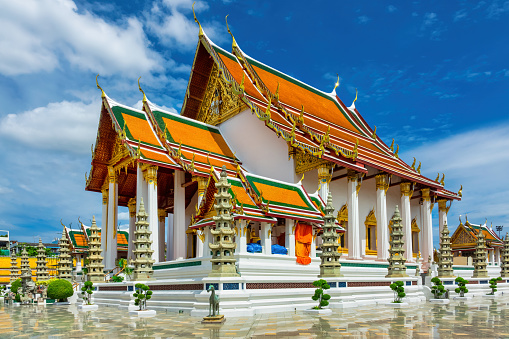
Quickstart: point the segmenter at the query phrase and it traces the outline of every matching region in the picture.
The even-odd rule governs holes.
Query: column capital
[[[136,198],[130,198],[128,202],[129,213],[131,218],[136,216]]]
[[[379,174],[375,176],[376,182],[376,189],[379,190],[384,190],[386,194],[389,187],[389,186],[386,174]]]
[[[103,204],[107,204],[108,202],[108,195],[109,193],[107,188],[104,188],[101,190],[102,194],[102,202]]]
[[[331,165],[327,163],[323,163],[318,166],[318,178],[321,183],[323,180],[327,182],[331,179],[332,175],[331,171],[332,167]]]
[[[112,166],[108,166],[108,182],[111,183],[116,183],[117,181],[117,179],[114,167]]]
[[[167,214],[166,210],[162,209],[158,209],[158,212],[159,222],[164,222],[167,215]]]
[[[142,171],[145,181],[147,181],[147,183],[157,185],[157,176],[158,166],[150,165],[144,165],[146,166],[142,166]]]
[[[431,201],[430,190],[430,188],[423,188],[422,190],[421,188],[422,199],[425,201]]]
[[[207,186],[208,180],[208,178],[206,177],[197,176],[193,176],[191,180],[198,183],[198,195],[203,194]]]
[[[358,176],[356,171],[351,169],[348,169],[347,172],[347,178],[349,182],[352,181],[356,181],[358,180]]]
[[[413,191],[411,188],[411,183],[409,182],[403,182],[399,184],[401,185],[400,186],[401,196],[406,196],[410,197],[413,195]]]
[[[439,199],[438,202],[439,208],[439,212],[445,212],[447,215],[451,206],[447,207],[447,202],[450,200],[446,199]]]

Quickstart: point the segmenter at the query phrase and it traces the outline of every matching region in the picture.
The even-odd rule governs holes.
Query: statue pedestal
[[[398,308],[404,308],[409,306],[409,304],[405,302],[397,303],[389,302],[391,303],[385,303],[384,305],[389,307]]]
[[[332,314],[332,310],[330,309],[308,309],[304,311],[305,314],[320,315],[330,315]]]
[[[448,299],[429,299],[430,303],[439,304],[449,304],[450,302],[450,300]]]
[[[226,319],[225,319],[224,315],[218,315],[214,316],[205,316],[201,322],[203,324],[220,324],[224,323]]]
[[[152,317],[156,316],[156,311],[154,310],[143,310],[141,311],[135,310],[133,311],[129,311],[129,315],[131,316],[144,317]]]

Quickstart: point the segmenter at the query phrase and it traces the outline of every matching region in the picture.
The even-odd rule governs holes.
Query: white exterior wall
[[[273,131],[268,128],[249,110],[246,110],[219,125],[220,130],[225,140],[227,140],[230,147],[239,159],[242,159],[243,165],[249,172],[275,179],[292,183],[295,182],[294,166],[293,159],[288,160],[288,149],[285,141],[277,137]]]
[[[318,171],[319,170],[316,169],[309,171],[304,174],[304,179],[302,183],[303,186],[308,193],[311,194],[315,193],[318,189]],[[301,180],[302,176],[301,174],[300,176],[296,178],[296,181]],[[326,202],[326,198],[324,201]]]

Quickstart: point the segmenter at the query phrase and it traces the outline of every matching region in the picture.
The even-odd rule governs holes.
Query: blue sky
[[[359,97],[356,106],[370,125],[378,127],[377,134],[388,143],[395,138],[403,158],[410,162],[414,156],[422,163],[422,172],[435,179],[437,171],[445,173],[446,187],[456,192],[463,183],[463,201],[454,203],[449,213],[450,228],[455,228],[459,215],[468,214],[470,222],[492,222],[509,230],[509,180],[506,175],[509,165],[509,1],[222,1],[196,2],[197,15],[209,37],[224,49],[231,50],[231,39],[226,30],[224,18],[228,13],[230,28],[246,54],[324,91],[331,92],[338,72],[341,82],[337,95],[349,106],[358,87]],[[190,0],[120,1],[44,0],[0,1],[0,143],[3,155],[0,171],[0,229],[10,230],[14,239],[29,241],[40,235],[45,242],[51,240],[61,232],[60,219],[76,228],[78,215],[85,222],[101,214],[101,195],[84,191],[85,174],[90,168],[90,146],[95,142],[100,106],[100,93],[95,87],[95,74],[100,73],[100,83],[110,97],[125,104],[139,107],[141,98],[136,80],[141,75],[142,85],[150,100],[161,106],[180,111],[197,43],[197,27],[193,20]],[[126,223],[127,211],[121,210],[122,223]],[[439,226],[435,208],[434,225]]]

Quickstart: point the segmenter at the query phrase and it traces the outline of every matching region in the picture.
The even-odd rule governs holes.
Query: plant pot
[[[153,317],[156,315],[156,311],[154,310],[144,310],[142,311],[136,310],[132,311],[129,311],[129,315],[131,316],[138,317]]]
[[[490,299],[497,299],[498,297],[498,295],[496,294],[492,295],[482,295],[483,298]]]
[[[303,312],[306,314],[323,315],[328,315],[332,314],[332,310],[327,308],[328,309],[307,309]]]
[[[463,301],[467,300],[471,300],[472,298],[472,296],[462,296],[464,297],[459,296],[455,296],[454,295],[453,300],[463,300]]]
[[[395,308],[404,308],[409,306],[409,304],[405,302],[398,303],[390,302],[391,303],[386,303],[383,305]]]

